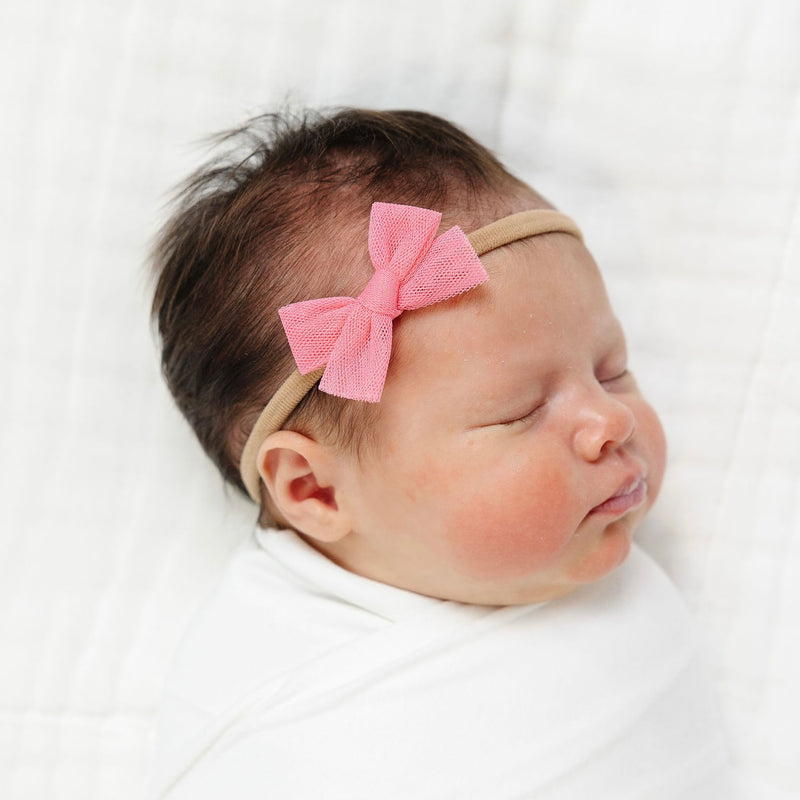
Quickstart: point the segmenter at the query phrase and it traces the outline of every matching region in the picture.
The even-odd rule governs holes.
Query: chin
[[[595,545],[594,549],[577,562],[569,572],[569,576],[575,583],[582,584],[597,581],[609,574],[623,563],[629,555],[632,546],[633,534],[632,526],[620,524],[622,519],[605,530],[600,541]]]

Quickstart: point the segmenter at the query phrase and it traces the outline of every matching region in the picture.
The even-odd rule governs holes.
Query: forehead
[[[490,392],[506,390],[504,384],[543,370],[552,370],[585,346],[598,346],[620,335],[598,268],[581,241],[567,234],[556,233],[533,237],[493,251],[481,258],[490,280],[457,298],[401,316],[395,323],[395,345],[384,397],[388,397],[402,390],[407,400],[428,400],[453,388],[463,391]]]
[[[396,351],[392,356],[400,365],[419,355],[433,355],[439,351],[464,350],[468,344],[475,347],[501,347],[518,337],[529,338],[535,327],[537,336],[545,338],[564,337],[579,330],[590,328],[597,334],[616,324],[600,273],[593,259],[580,240],[567,234],[555,233],[530,238],[498,249],[480,258],[490,278],[487,282],[453,300],[437,304],[401,317],[396,322]]]
[[[482,261],[490,278],[486,285],[486,313],[505,319],[508,326],[513,328],[520,318],[507,312],[511,310],[528,310],[527,318],[534,312],[536,317],[569,327],[573,316],[587,314],[598,318],[611,312],[602,278],[593,258],[580,240],[566,233],[553,233],[527,238],[482,256]]]

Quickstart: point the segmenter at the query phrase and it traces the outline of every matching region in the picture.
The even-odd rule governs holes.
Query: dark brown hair
[[[178,188],[173,214],[158,236],[152,256],[156,285],[152,310],[162,342],[162,370],[176,402],[225,479],[243,491],[238,465],[244,443],[260,411],[294,366],[276,309],[283,305],[312,297],[359,294],[372,272],[365,247],[369,210],[374,201],[419,205],[445,212],[443,221],[468,229],[481,223],[500,197],[532,192],[508,173],[491,153],[450,122],[424,112],[345,109],[334,113],[264,114],[214,140],[223,153],[206,163]],[[342,446],[358,448],[370,426],[364,420],[371,406],[324,395],[314,388],[283,427],[315,435]]]

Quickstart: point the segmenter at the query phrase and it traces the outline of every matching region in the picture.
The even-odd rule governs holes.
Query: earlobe
[[[337,481],[338,475],[336,455],[329,448],[302,434],[292,431],[277,431],[269,436],[261,446],[257,458],[258,470],[277,510],[290,526],[299,532],[323,542],[339,541],[350,532],[351,526],[345,509],[341,507]]]

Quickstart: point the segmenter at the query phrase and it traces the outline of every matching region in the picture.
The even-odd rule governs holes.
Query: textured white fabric
[[[463,124],[579,223],[606,276],[615,306],[627,329],[637,376],[665,420],[672,458],[661,499],[642,529],[642,543],[673,576],[699,621],[701,647],[711,669],[736,763],[747,773],[757,800],[783,800],[800,794],[800,325],[800,5],[794,0],[499,0],[467,4],[446,0],[407,0],[400,11],[377,0],[163,0],[25,0],[0,8],[0,354],[0,795],[6,800],[130,800],[141,797],[151,758],[152,731],[166,665],[189,618],[224,567],[227,555],[253,524],[249,504],[225,492],[163,390],[147,325],[147,288],[141,265],[167,189],[199,162],[198,138],[239,121],[245,113],[285,100],[430,109]]]
[[[728,774],[710,688],[698,665],[694,629],[676,590],[649,557],[635,547],[626,564],[607,579],[554,603],[504,608],[467,606],[418,596],[352,575],[331,563],[290,532],[265,531],[239,549],[216,592],[195,619],[171,673],[162,722],[156,797],[202,800],[221,796],[398,800],[465,797],[622,800],[637,798],[728,800],[738,796]]]

